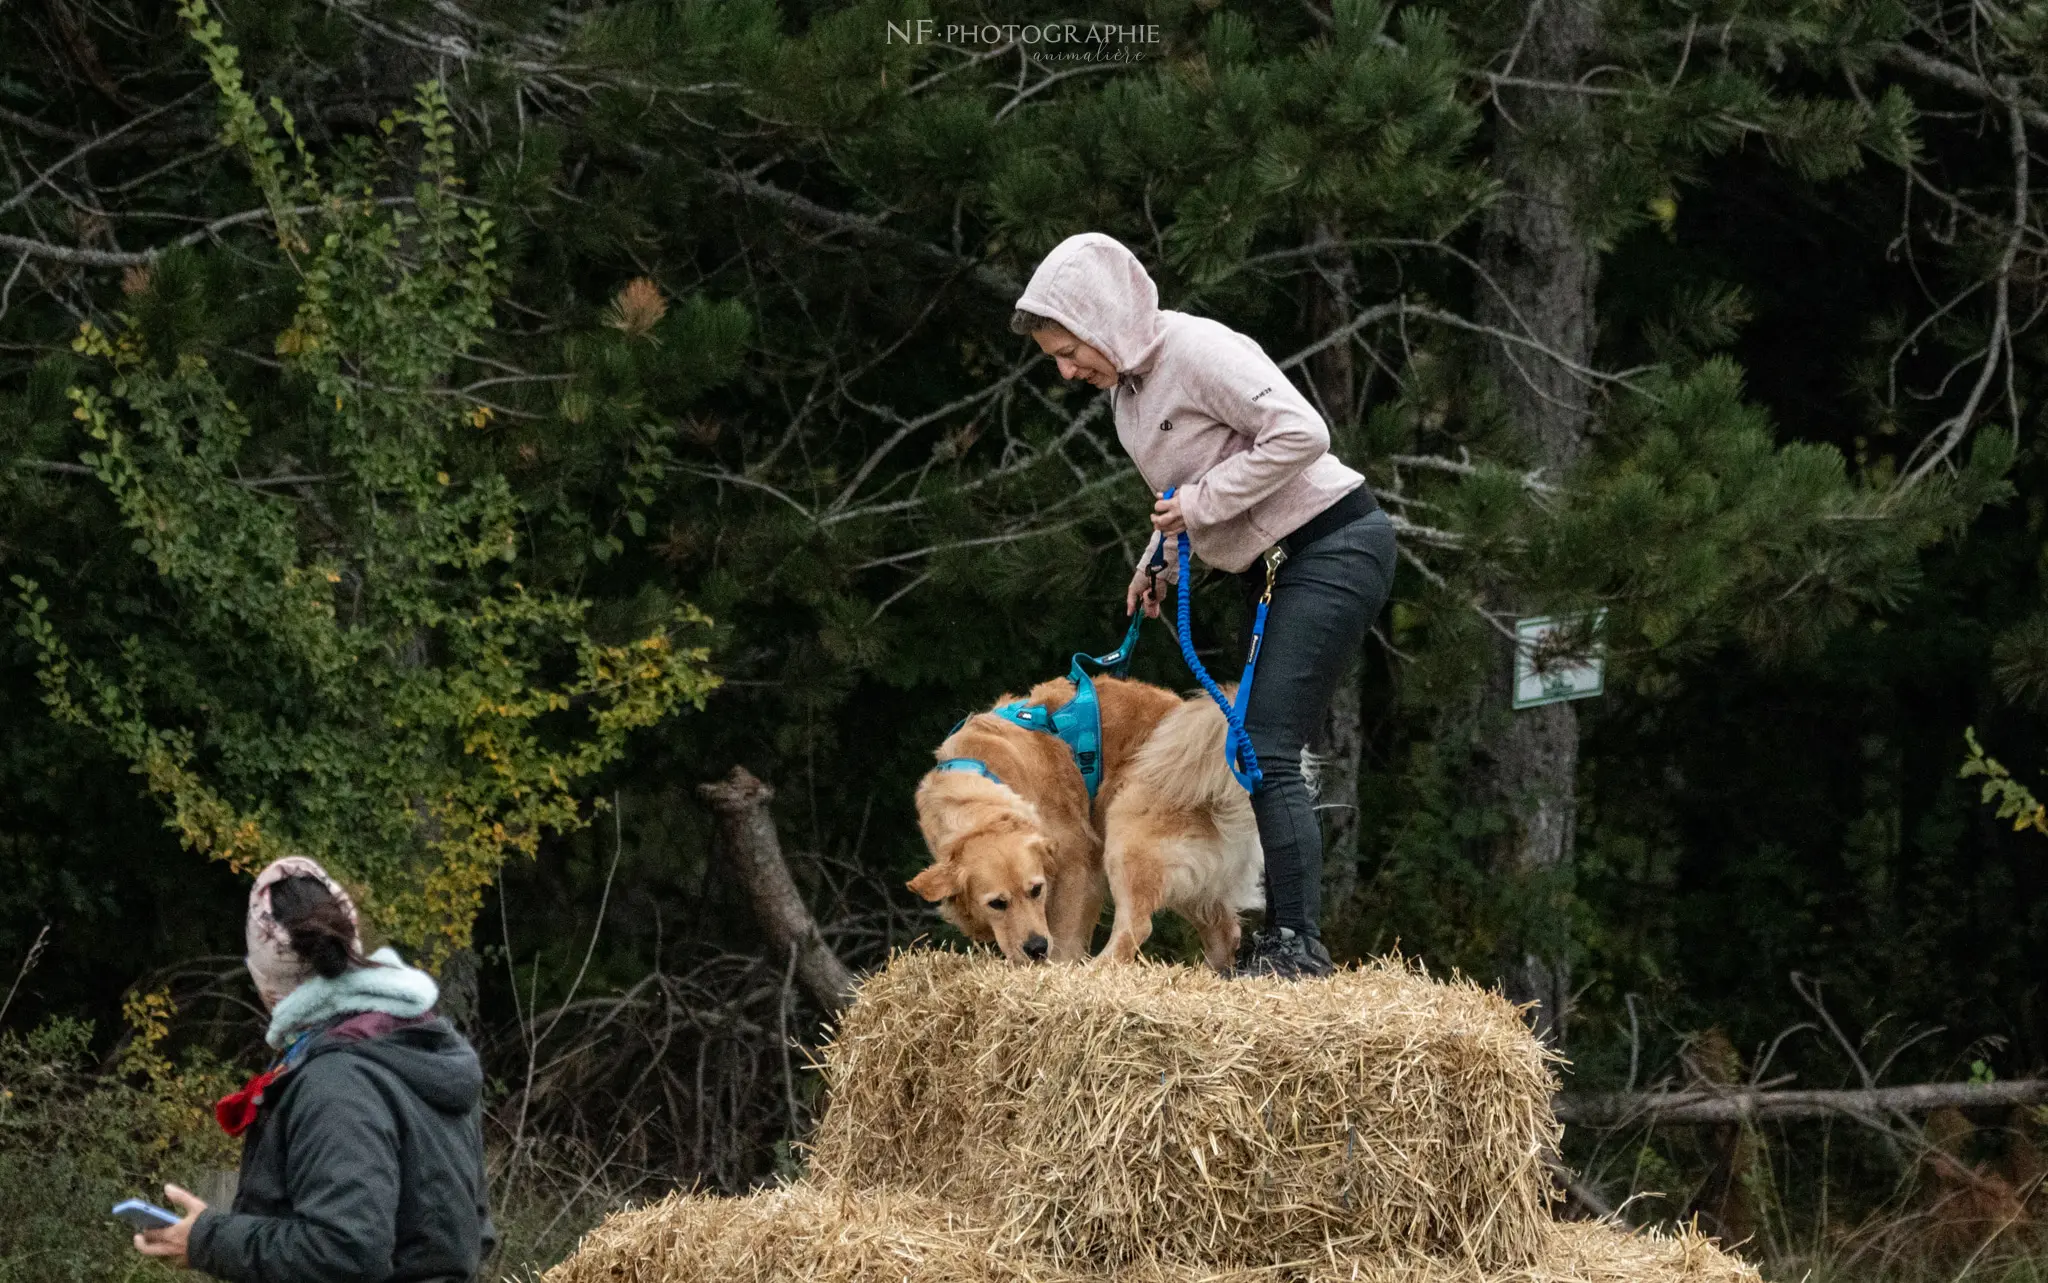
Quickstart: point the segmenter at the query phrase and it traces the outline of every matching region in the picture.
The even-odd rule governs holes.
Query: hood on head
[[[320,883],[343,909],[351,925],[360,924],[357,909],[347,891],[317,862],[304,856],[287,856],[273,862],[260,873],[249,894],[245,924],[246,966],[264,1002],[273,1007],[311,974],[310,969],[291,947],[289,931],[276,921],[270,897],[276,884],[288,878],[310,878]]]
[[[1140,372],[1149,366],[1159,346],[1161,318],[1157,288],[1142,264],[1128,248],[1110,236],[1090,232],[1069,237],[1050,252],[1035,271],[1015,307],[1056,321],[1073,335],[1108,356],[1119,373]]]

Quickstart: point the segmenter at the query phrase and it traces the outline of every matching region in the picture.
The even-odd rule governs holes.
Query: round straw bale
[[[813,1144],[813,1175],[841,1189],[897,1187],[987,1212],[1001,1250],[1039,1254],[1064,1266],[1106,1270],[1145,1260],[1216,1267],[1272,1265],[1346,1255],[1425,1255],[1495,1269],[1532,1263],[1546,1242],[1552,1186],[1540,1156],[1556,1141],[1551,1059],[1505,1000],[1466,981],[1438,982],[1395,960],[1315,981],[1223,980],[1204,970],[1156,965],[1014,968],[992,958],[919,951],[900,955],[865,984],[823,1057],[830,1102]]]
[[[1000,1260],[987,1250],[987,1233],[942,1206],[904,1195],[859,1195],[794,1185],[739,1198],[677,1194],[650,1206],[616,1214],[585,1236],[577,1252],[543,1276],[542,1283],[1088,1283],[1038,1262]]]

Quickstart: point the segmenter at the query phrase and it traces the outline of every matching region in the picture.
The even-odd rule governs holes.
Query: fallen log
[[[747,892],[778,959],[788,961],[794,956],[793,973],[812,999],[829,1015],[837,1015],[849,1003],[856,982],[853,975],[827,944],[792,878],[769,807],[775,789],[737,765],[724,780],[700,785],[698,791],[717,818],[723,846]]]
[[[1614,1129],[1639,1124],[1722,1124],[1769,1119],[1795,1120],[1834,1116],[1868,1118],[1888,1114],[1920,1114],[1942,1109],[2008,1108],[2048,1103],[2048,1079],[2026,1079],[1983,1083],[1967,1082],[1927,1083],[1862,1089],[1814,1090],[1717,1088],[1670,1091],[1564,1094],[1553,1101],[1558,1118],[1569,1125]]]

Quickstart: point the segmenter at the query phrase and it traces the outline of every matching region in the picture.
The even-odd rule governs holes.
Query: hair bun
[[[351,966],[348,945],[329,932],[307,926],[287,927],[292,949],[317,973],[324,978],[333,979],[344,973]]]
[[[293,876],[280,879],[271,889],[271,903],[274,919],[286,931],[292,951],[322,978],[334,979],[352,968],[370,965],[362,955],[353,920],[344,904],[335,898],[317,878]]]

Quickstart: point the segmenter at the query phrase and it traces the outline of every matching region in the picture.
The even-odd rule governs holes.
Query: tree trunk
[[[1490,339],[1486,362],[1533,465],[1557,475],[1572,466],[1581,455],[1590,409],[1589,389],[1575,369],[1589,366],[1596,326],[1593,300],[1599,262],[1577,217],[1576,194],[1591,184],[1574,158],[1592,155],[1590,97],[1556,89],[1500,87],[1493,163],[1503,189],[1482,230],[1478,316],[1483,323],[1539,346]],[[1570,859],[1575,834],[1576,714],[1569,702],[1513,712],[1513,644],[1498,637],[1481,709],[1476,786],[1480,799],[1511,820],[1491,856],[1495,876],[1536,889]],[[1537,906],[1504,943],[1498,963],[1505,991],[1517,1002],[1534,1002],[1536,1030],[1560,1048],[1564,1040],[1571,977],[1564,951],[1564,906],[1517,894],[1511,898]],[[1598,47],[1600,14],[1596,0],[1529,0],[1517,53],[1508,70],[1517,81],[1571,84]],[[1488,604],[1521,615],[1528,607],[1509,585],[1495,585]]]
[[[1328,708],[1314,749],[1322,758],[1317,780],[1317,804],[1324,840],[1323,905],[1326,919],[1345,919],[1357,888],[1359,868],[1359,809],[1358,782],[1361,752],[1361,688],[1362,656],[1354,656]],[[1314,261],[1307,294],[1309,335],[1320,338],[1350,321],[1357,272],[1337,224],[1326,222],[1317,226],[1312,243],[1326,248]],[[1352,345],[1348,340],[1312,355],[1306,364],[1309,393],[1331,428],[1333,449],[1342,457],[1354,448],[1356,386]]]
[[[723,851],[749,895],[771,946],[771,955],[782,965],[793,965],[794,977],[827,1015],[837,1016],[849,1003],[857,983],[854,976],[825,941],[790,872],[769,807],[775,790],[741,767],[734,766],[724,781],[699,785],[698,792],[717,817]]]

